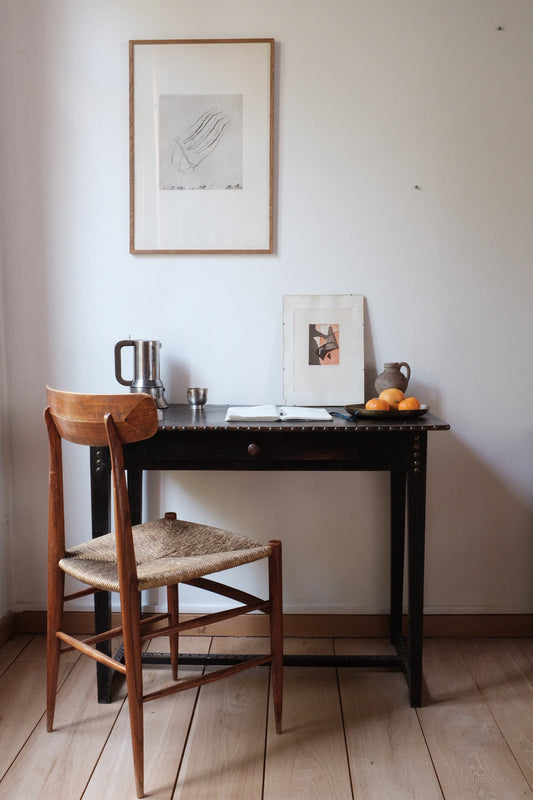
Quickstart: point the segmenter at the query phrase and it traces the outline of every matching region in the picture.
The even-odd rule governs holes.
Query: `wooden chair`
[[[143,730],[143,704],[147,701],[213,681],[262,664],[271,663],[276,730],[281,731],[283,658],[281,559],[281,544],[278,540],[262,544],[223,530],[177,519],[172,512],[161,519],[132,527],[124,466],[123,445],[151,437],[157,431],[157,410],[154,400],[146,394],[93,395],[49,390],[45,415],[50,448],[49,497],[47,683],[47,729],[53,729],[60,654],[74,648],[126,676],[137,796],[144,797]],[[82,445],[109,447],[111,458],[115,532],[66,549],[63,492],[62,439]],[[271,652],[192,679],[178,680],[178,639],[180,631],[227,619],[251,611],[262,611],[270,616]],[[79,641],[63,630],[63,602],[100,591],[119,592],[123,626]],[[169,635],[172,678],[175,682],[156,692],[143,694],[141,647],[146,638]],[[203,576],[263,558],[269,559],[269,600],[264,600]],[[180,624],[178,612],[178,583],[190,584],[224,596],[243,605],[216,613],[206,614]],[[139,596],[140,590],[167,586],[168,612],[141,619]],[[124,664],[96,649],[96,644],[121,634],[124,646]],[[91,587],[68,595],[64,594],[65,572]]]

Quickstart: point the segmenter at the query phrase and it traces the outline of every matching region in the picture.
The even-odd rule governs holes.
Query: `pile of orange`
[[[400,390],[395,388],[384,389],[380,394],[379,397],[368,400],[365,405],[365,409],[372,410],[388,411],[391,410],[412,410],[420,408],[420,403],[416,397],[405,397],[404,393]]]

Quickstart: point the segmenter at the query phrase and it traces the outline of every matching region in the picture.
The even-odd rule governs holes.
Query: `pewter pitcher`
[[[132,393],[148,393],[155,399],[157,407],[163,409],[168,407],[164,394],[164,387],[160,377],[160,355],[161,343],[156,340],[121,340],[115,346],[115,373],[117,381],[124,386],[129,386]],[[125,380],[122,375],[122,351],[123,347],[133,347],[133,380]]]

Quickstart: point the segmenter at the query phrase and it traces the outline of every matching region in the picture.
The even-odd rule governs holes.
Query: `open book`
[[[291,420],[304,420],[327,421],[332,419],[331,415],[323,408],[287,406],[282,406],[268,405],[237,407],[229,407],[226,414],[225,421],[268,421]]]

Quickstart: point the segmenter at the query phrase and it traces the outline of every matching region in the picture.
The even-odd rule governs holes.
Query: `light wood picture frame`
[[[273,253],[273,171],[274,39],[256,39],[130,40],[129,47],[130,88],[130,250],[131,254],[154,253]]]
[[[284,403],[289,404],[313,406],[319,405],[340,406],[364,402],[364,299],[362,295],[349,294],[345,295],[300,295],[284,296],[283,325],[284,365],[283,369]]]

